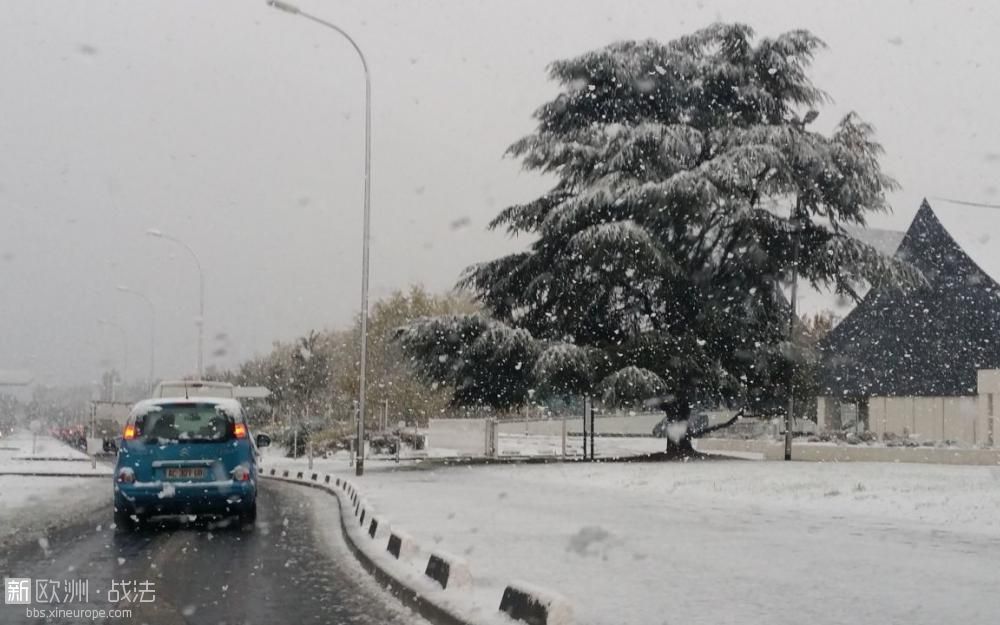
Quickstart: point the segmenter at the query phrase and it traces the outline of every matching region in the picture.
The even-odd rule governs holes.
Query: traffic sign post
[[[32,433],[32,456],[36,455],[37,435],[41,428],[41,423],[38,419],[34,419],[29,423],[29,428]]]

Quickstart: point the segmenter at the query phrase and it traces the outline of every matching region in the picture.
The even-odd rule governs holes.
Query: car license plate
[[[169,479],[200,479],[204,477],[205,469],[201,467],[180,467],[176,468],[166,468],[166,477]]]

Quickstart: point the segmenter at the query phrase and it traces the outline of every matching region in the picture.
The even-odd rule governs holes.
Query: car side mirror
[[[258,448],[268,447],[271,443],[271,440],[269,436],[265,434],[258,434],[256,437],[256,444]]]

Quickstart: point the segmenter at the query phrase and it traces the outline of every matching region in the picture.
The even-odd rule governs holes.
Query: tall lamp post
[[[358,54],[364,71],[365,83],[365,142],[364,165],[364,203],[362,253],[361,318],[359,395],[359,414],[357,434],[358,444],[358,453],[355,465],[356,475],[361,476],[364,471],[364,440],[366,405],[367,331],[369,311],[368,301],[369,281],[370,214],[371,158],[371,79],[368,63],[364,54],[356,42],[348,33],[338,26],[301,10],[297,6],[278,0],[267,0],[268,5],[290,14],[297,15],[331,29],[346,39]]]
[[[113,328],[119,332],[122,340],[122,347],[123,351],[122,356],[122,368],[121,375],[123,384],[127,381],[128,361],[128,340],[126,331],[121,325],[113,321],[105,319],[98,319],[97,323],[102,326]],[[115,398],[113,395],[112,400],[113,402]]]
[[[194,261],[198,270],[199,280],[199,312],[196,324],[198,328],[197,347],[197,377],[200,381],[203,377],[203,342],[204,320],[204,302],[205,296],[204,275],[201,262],[198,256],[193,249],[185,242],[175,237],[165,233],[157,229],[148,229],[145,233],[149,236],[166,240],[174,243],[180,246],[186,250]]]
[[[149,365],[149,378],[148,383],[151,390],[155,382],[155,307],[151,300],[144,294],[134,290],[124,285],[118,285],[116,289],[120,292],[131,295],[140,299],[145,302],[149,309],[150,330],[149,341],[150,362]]]
[[[791,218],[793,242],[789,324],[788,333],[789,348],[792,361],[789,371],[788,394],[788,408],[785,416],[784,461],[792,461],[792,448],[794,421],[795,363],[795,328],[797,320],[797,312],[798,284],[802,224],[800,207],[798,199]]]

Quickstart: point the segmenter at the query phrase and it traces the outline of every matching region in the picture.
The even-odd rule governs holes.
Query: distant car
[[[199,397],[187,399],[182,397],[144,400],[133,407],[123,432],[114,473],[114,520],[119,529],[132,529],[154,515],[217,515],[237,518],[241,526],[251,526],[256,518],[258,463],[257,448],[270,445],[270,438],[262,434],[252,439],[240,403],[235,399]]]
[[[122,437],[120,434],[117,436],[102,439],[102,449],[105,454],[115,454],[121,446]]]

